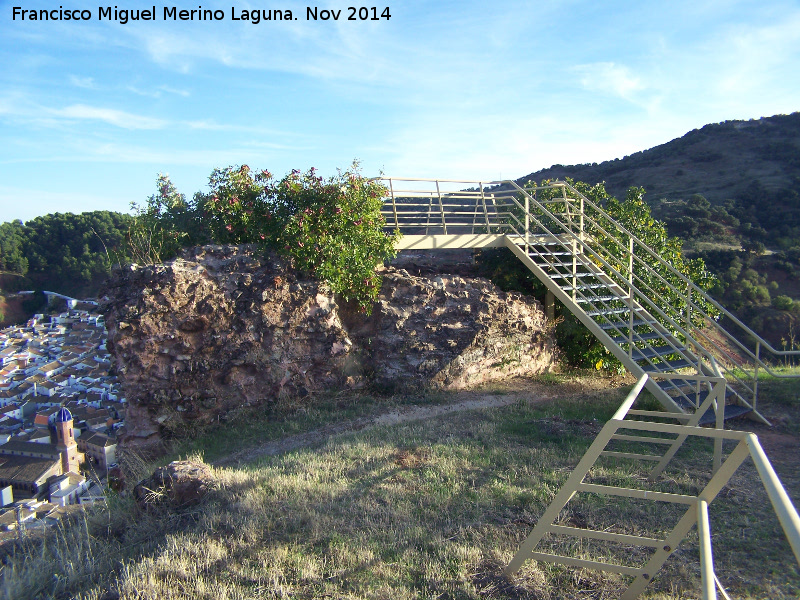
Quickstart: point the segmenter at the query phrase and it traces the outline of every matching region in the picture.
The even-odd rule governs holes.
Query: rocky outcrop
[[[210,467],[203,462],[192,460],[172,461],[166,466],[158,467],[151,476],[141,481],[134,487],[133,494],[138,505],[143,508],[167,507],[176,508],[184,508],[198,504],[216,485],[216,479]]]
[[[277,256],[260,254],[255,246],[207,246],[186,250],[179,258],[159,266],[131,267],[116,272],[107,286],[103,308],[109,333],[108,344],[129,403],[124,444],[156,442],[166,432],[183,428],[189,422],[206,423],[234,407],[269,402],[283,395],[301,396],[342,386],[357,387],[369,382],[390,389],[411,385],[458,387],[516,374],[530,374],[547,369],[552,361],[552,348],[539,304],[527,296],[502,292],[485,279],[451,276],[415,277],[402,269],[386,268],[379,299],[370,317],[337,300],[325,284],[300,277]]]

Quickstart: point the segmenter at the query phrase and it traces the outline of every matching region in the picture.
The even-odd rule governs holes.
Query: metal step
[[[677,379],[669,379],[656,382],[658,387],[666,391],[672,391],[676,389],[681,389],[692,388],[696,386],[697,382],[687,380]]]
[[[745,415],[753,411],[748,407],[730,404],[724,406],[724,416],[723,418],[725,421]],[[707,425],[716,423],[716,415],[713,408],[709,408],[699,420],[699,425]]]
[[[706,390],[699,393],[693,392],[684,392],[690,402],[693,402],[695,406],[699,406],[707,398],[710,393],[708,390]],[[734,392],[727,386],[724,394],[726,398],[734,395]]]
[[[644,365],[642,367],[645,372],[663,372],[676,371],[683,368],[690,367],[697,367],[696,363],[686,360],[679,360],[677,361],[665,361],[652,365]]]
[[[600,328],[606,330],[615,328],[622,329],[626,329],[632,324],[626,321],[624,322],[611,322],[599,324]],[[634,319],[632,325],[633,327],[644,326],[644,325],[651,326],[659,323],[656,321],[649,321]]]
[[[660,332],[656,331],[649,332],[643,333],[634,332],[633,338],[634,344],[638,341],[644,341],[658,339],[663,339],[665,335]],[[629,341],[628,336],[617,336],[612,338],[613,341],[618,344],[628,343]]]
[[[576,298],[575,302],[581,304],[579,303],[600,302],[606,302],[618,300],[622,300],[622,298],[615,296],[605,296],[601,297],[594,297]]]
[[[560,252],[556,251],[555,252],[551,251],[538,252],[534,251],[535,252],[529,252],[528,256],[532,258],[543,256],[572,256],[572,253],[567,251]]]
[[[613,287],[608,285],[604,283],[600,283],[596,284],[591,284],[579,285],[574,287],[570,285],[562,287],[560,288],[564,291],[572,291],[573,289],[577,290],[598,289],[600,288]],[[617,287],[619,286],[612,286]]]
[[[537,265],[541,267],[554,267],[567,268],[572,269],[573,267],[578,268],[590,268],[594,266],[592,265],[578,261],[573,265],[572,261],[568,262],[554,262],[542,261],[542,262],[533,260]]]
[[[596,316],[602,316],[620,314],[628,312],[630,308],[624,307],[625,308],[609,309],[604,310],[587,312],[587,316],[595,317]]]
[[[685,410],[689,412],[694,412],[706,399],[710,393],[708,390],[703,390],[699,394],[693,391],[680,391],[684,395],[676,396],[671,396],[674,402],[680,406]],[[735,395],[727,386],[724,394],[725,398]],[[667,391],[678,391],[673,388],[673,389]]]
[[[561,273],[547,274],[552,279],[565,279],[575,277],[579,278],[588,277],[597,277],[603,273],[580,272],[575,274],[569,273]]]
[[[656,357],[661,357],[681,353],[687,349],[683,348],[676,349],[671,346],[661,346],[659,347],[650,347],[642,349],[635,349],[632,353],[632,358],[634,361],[638,361]]]

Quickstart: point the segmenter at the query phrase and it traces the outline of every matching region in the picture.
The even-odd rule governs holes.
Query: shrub
[[[354,300],[368,314],[380,288],[380,279],[375,271],[376,267],[395,255],[394,245],[399,233],[384,233],[385,222],[380,211],[387,190],[380,183],[363,177],[355,162],[350,169],[328,179],[318,176],[313,168],[304,173],[295,170],[277,182],[268,170],[253,171],[246,165],[214,170],[209,179],[209,192],[196,194],[190,204],[174,187],[166,176],[159,175],[158,191],[138,213],[136,227],[131,230],[142,243],[141,255],[154,262],[174,256],[181,246],[210,242],[225,244],[257,243],[290,259],[297,269],[326,282],[347,301]]]
[[[780,295],[772,299],[772,306],[778,310],[791,311],[795,303],[790,297],[784,295]]]

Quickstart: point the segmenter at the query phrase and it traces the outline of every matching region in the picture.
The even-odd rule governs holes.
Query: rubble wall
[[[459,388],[504,377],[542,372],[552,364],[554,349],[539,302],[522,294],[502,292],[487,280],[453,275],[415,276],[395,267],[384,268],[382,291],[370,317],[339,301],[324,284],[298,275],[280,258],[250,246],[207,246],[188,249],[179,257],[161,265],[116,270],[105,290],[101,306],[108,330],[108,347],[130,405],[123,442],[132,445],[156,443],[168,429],[178,430],[187,421],[207,423],[233,408],[270,402],[283,395],[304,396],[329,389],[374,385],[389,391],[411,385]]]

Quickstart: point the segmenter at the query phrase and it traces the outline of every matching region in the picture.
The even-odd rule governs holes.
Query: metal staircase
[[[474,182],[466,181],[383,178],[389,192],[382,211],[388,228],[402,231],[399,249],[446,249],[508,246],[555,297],[590,330],[617,359],[637,378],[646,373],[684,375],[660,380],[651,377],[646,387],[668,411],[695,415],[698,423],[722,426],[724,420],[745,415],[767,424],[757,407],[759,371],[764,370],[777,377],[786,377],[772,369],[781,357],[800,352],[777,351],[602,208],[566,182],[521,188],[515,181]],[[700,377],[705,376],[726,377],[727,387],[711,404],[713,410],[697,412],[712,390]],[[722,318],[735,329],[732,334],[721,325]]]
[[[451,249],[508,247],[546,287],[639,381],[616,415],[606,425],[507,568],[510,576],[529,558],[621,573],[635,578],[622,598],[635,599],[696,522],[700,535],[704,598],[715,598],[719,583],[714,574],[708,520],[708,506],[748,454],[752,457],[797,558],[800,563],[800,519],[753,434],[724,430],[725,419],[744,416],[769,424],[758,410],[758,380],[761,369],[776,377],[796,377],[775,372],[773,366],[783,357],[800,353],[775,350],[646,243],[575,188],[563,182],[523,188],[513,181],[480,182],[384,178],[389,193],[382,211],[388,229],[403,232],[397,249]],[[667,502],[689,507],[666,539],[564,526],[555,522],[567,502],[579,492]],[[584,480],[599,457],[630,460],[649,465],[647,482],[654,483],[689,436],[714,439],[713,478],[697,496],[593,484]],[[544,535],[560,535],[653,548],[653,553],[645,565],[627,566],[535,551]],[[645,386],[667,412],[632,410],[633,402]],[[664,449],[658,453],[607,449],[610,443],[649,445]],[[723,463],[723,443],[725,439],[739,442]],[[734,332],[721,326],[723,318]],[[679,424],[664,423],[665,419],[677,420]],[[634,435],[616,433],[628,429]]]

